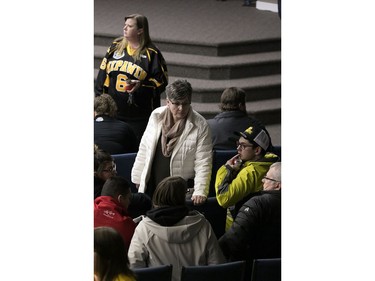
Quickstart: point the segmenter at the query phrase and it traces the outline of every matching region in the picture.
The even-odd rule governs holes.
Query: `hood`
[[[127,210],[116,200],[110,196],[98,196],[94,201],[94,211],[100,209],[108,209],[115,210],[121,214],[123,215],[127,215]]]
[[[148,217],[144,218],[141,223],[145,224],[148,230],[161,239],[169,243],[184,244],[193,239],[198,233],[205,223],[205,217],[200,213],[196,211],[191,211],[190,213],[173,226],[162,226],[158,224],[152,220]]]

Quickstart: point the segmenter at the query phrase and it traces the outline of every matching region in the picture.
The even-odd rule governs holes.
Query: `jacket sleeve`
[[[257,198],[253,198],[248,201],[242,206],[233,223],[231,227],[219,240],[219,244],[226,258],[231,261],[245,259],[246,257],[247,249],[246,244],[247,246],[252,239],[253,241],[255,233],[254,230],[257,226],[257,221],[259,221],[259,209],[257,205]]]
[[[224,165],[218,169],[216,177],[215,185],[216,197],[218,202],[221,207],[227,208],[235,204],[242,199],[251,192],[256,192],[255,187],[256,187],[254,170],[252,166],[245,166],[239,171],[237,176],[235,171],[228,166]]]
[[[155,128],[157,127],[156,120],[154,113],[152,113],[149,119],[147,126],[143,135],[141,139],[137,155],[134,163],[133,166],[131,174],[131,181],[135,184],[141,184],[141,179],[144,168],[145,170],[147,152],[148,153],[152,153],[149,150],[149,145],[148,145],[152,140]]]
[[[217,239],[209,222],[207,222],[209,228],[210,228],[208,237],[207,246],[208,257],[207,258],[207,263],[208,265],[213,264],[218,264],[223,263],[226,261],[224,256],[221,250]]]
[[[193,195],[208,196],[212,170],[212,145],[211,132],[207,123],[204,121],[201,126],[202,130],[199,136],[201,136],[198,141],[197,146],[194,172],[195,170],[194,187],[194,191]]]
[[[161,53],[157,48],[153,47],[149,47],[146,52],[147,56],[150,61],[150,68],[147,75],[146,79],[142,81],[142,87],[152,88],[154,94],[159,94],[164,91],[168,83],[168,77],[167,66],[164,58]]]
[[[128,252],[129,263],[131,268],[140,268],[147,267],[148,265],[148,252],[142,238],[143,235],[146,231],[146,229],[142,221],[141,221],[136,228],[132,239],[130,245]]]
[[[104,93],[108,93],[108,83],[109,85],[108,76],[106,70],[108,58],[112,52],[113,49],[115,45],[115,43],[113,43],[107,50],[106,54],[101,63],[97,77],[94,89],[95,93],[95,96],[98,96]]]

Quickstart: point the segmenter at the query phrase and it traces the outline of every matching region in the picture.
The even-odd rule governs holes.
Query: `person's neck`
[[[130,47],[135,50],[136,48],[137,50],[140,46],[140,43],[137,41],[128,41]]]

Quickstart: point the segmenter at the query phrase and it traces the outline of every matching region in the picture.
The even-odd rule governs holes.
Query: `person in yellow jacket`
[[[218,171],[216,175],[215,188],[217,201],[221,207],[228,208],[226,230],[232,225],[233,220],[242,204],[248,200],[254,192],[262,190],[262,180],[272,163],[279,161],[278,155],[268,152],[271,148],[271,140],[269,134],[263,129],[255,125],[248,127],[244,132],[236,132],[240,137],[237,142],[237,148],[238,154],[227,161]]]

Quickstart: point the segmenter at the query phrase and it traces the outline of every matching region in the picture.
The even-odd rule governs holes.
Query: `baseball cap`
[[[248,128],[243,132],[235,132],[235,134],[241,136],[251,142],[253,142],[260,146],[264,151],[267,151],[270,147],[270,139],[268,135],[264,129],[255,126],[251,126]]]

